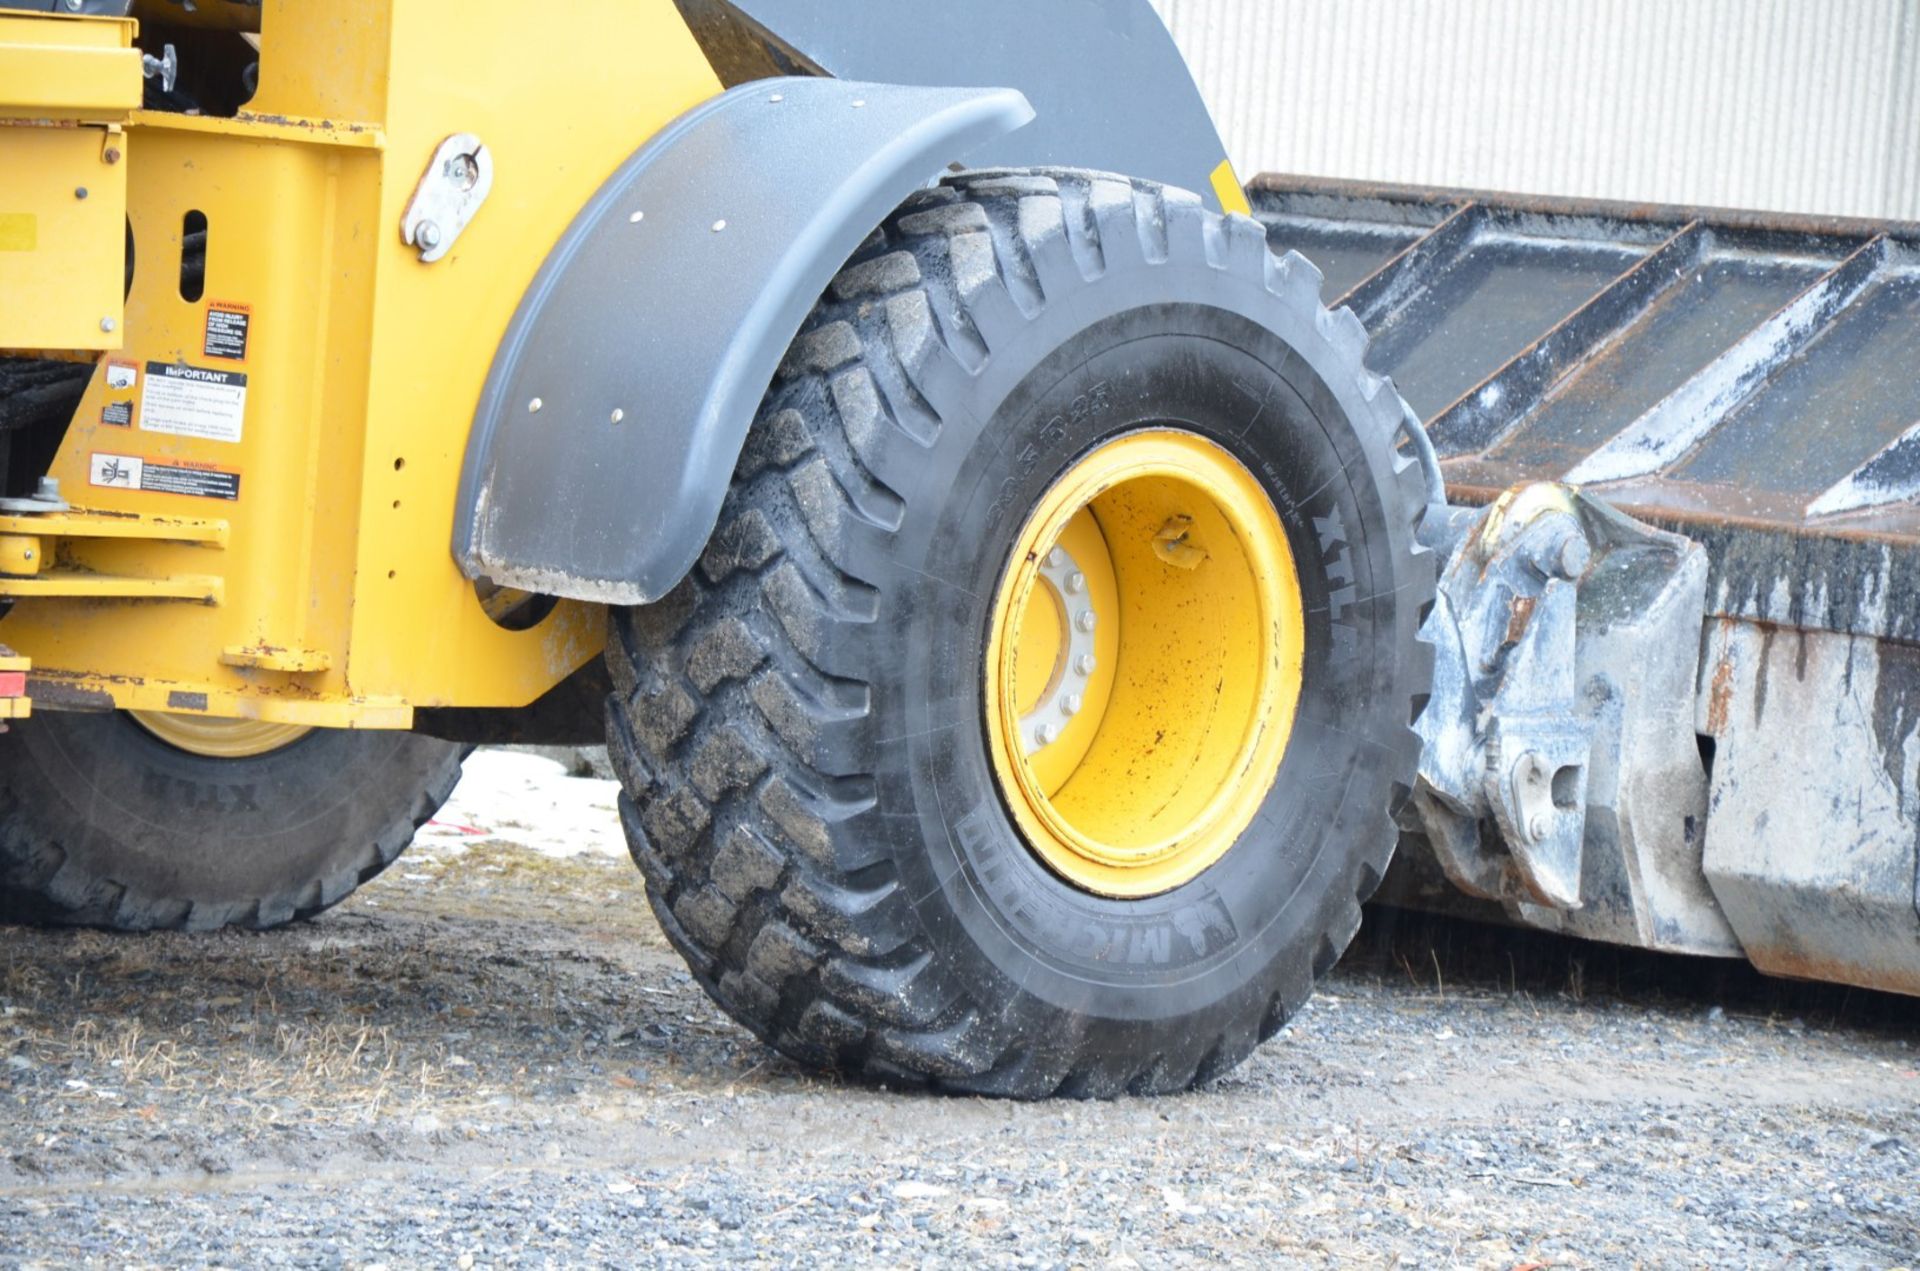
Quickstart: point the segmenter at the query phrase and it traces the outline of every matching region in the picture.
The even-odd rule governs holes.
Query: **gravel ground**
[[[613,824],[611,783],[567,777],[542,757],[481,753],[443,816],[388,874],[318,921],[269,935],[123,937],[0,929],[0,1265],[437,1266],[767,1263],[1118,1267],[1215,1262],[1528,1267],[1649,1265],[1892,1266],[1920,1262],[1920,1010],[1904,999],[1768,981],[1738,967],[1648,956],[1379,910],[1303,1017],[1233,1074],[1182,1098],[1026,1105],[907,1094],[821,1079],[774,1056],[708,1004],[655,929]]]

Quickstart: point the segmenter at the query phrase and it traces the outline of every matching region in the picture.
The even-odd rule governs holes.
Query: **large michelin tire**
[[[718,1003],[773,1046],[807,1063],[887,1080],[1022,1097],[1175,1091],[1229,1069],[1289,1019],[1348,943],[1387,863],[1419,751],[1409,724],[1424,700],[1432,660],[1416,634],[1434,587],[1433,563],[1413,537],[1424,499],[1416,467],[1397,452],[1398,395],[1363,367],[1364,334],[1350,313],[1321,306],[1318,273],[1299,256],[1273,257],[1252,219],[1219,217],[1180,191],[1090,173],[965,173],[911,199],[855,256],[822,299],[760,410],[712,542],[693,574],[662,602],[613,615],[609,731],[629,841],[662,928]],[[1036,773],[1080,727],[1067,778]]]
[[[310,916],[338,902],[391,863],[450,794],[460,772],[463,747],[412,733],[319,729],[275,734],[270,727],[154,716],[144,725],[125,712],[79,713],[40,711],[0,736],[0,921],[91,926],[118,930],[267,928]]]

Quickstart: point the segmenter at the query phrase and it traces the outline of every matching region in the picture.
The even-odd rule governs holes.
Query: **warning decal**
[[[90,482],[95,486],[231,500],[238,500],[240,473],[213,468],[160,463],[138,457],[95,452],[90,457]]]
[[[124,427],[132,425],[132,401],[126,400],[106,403],[102,408],[100,421],[104,424]]]
[[[109,360],[106,367],[105,380],[109,390],[127,390],[133,388],[137,381],[138,370],[134,364],[120,361]]]
[[[246,359],[251,317],[250,307],[243,305],[217,302],[210,304],[206,314],[203,344],[203,356],[239,361]]]
[[[241,441],[247,379],[244,373],[189,366],[185,364],[148,361],[141,401],[140,427],[144,430],[236,443]]]

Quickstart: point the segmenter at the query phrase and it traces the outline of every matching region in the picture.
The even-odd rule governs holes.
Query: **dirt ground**
[[[1662,958],[1380,911],[1296,1025],[1230,1076],[1182,1098],[1026,1105],[908,1094],[821,1079],[774,1056],[710,1005],[657,933],[617,833],[612,783],[572,777],[537,756],[482,753],[443,815],[390,872],[320,920],[270,935],[120,937],[0,928],[0,1265],[562,1266],[707,1263],[1129,1267],[1196,1263],[1491,1266],[1893,1266],[1920,1262],[1920,1012],[1905,999],[1768,981],[1739,967]]]

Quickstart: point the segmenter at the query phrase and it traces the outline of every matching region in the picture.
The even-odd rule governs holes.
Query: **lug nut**
[[[1076,616],[1076,624],[1081,631],[1090,633],[1095,629],[1096,621],[1095,614],[1090,610],[1083,610]]]
[[[1076,715],[1082,708],[1084,701],[1082,695],[1075,694],[1067,696],[1062,707],[1064,713],[1069,716]]]
[[[1090,676],[1094,670],[1097,664],[1095,656],[1090,653],[1082,653],[1075,661],[1075,668],[1081,676]]]
[[[1058,728],[1051,723],[1043,723],[1036,730],[1035,736],[1040,746],[1051,745],[1058,737]]]
[[[1076,571],[1069,576],[1065,583],[1066,591],[1070,594],[1078,594],[1086,589],[1086,580],[1084,574]]]

